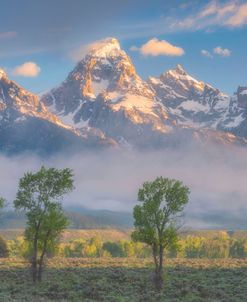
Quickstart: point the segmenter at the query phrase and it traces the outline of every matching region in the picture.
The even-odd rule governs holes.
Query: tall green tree
[[[151,246],[155,267],[155,282],[157,287],[161,289],[163,282],[163,265],[164,249],[173,247],[178,241],[176,221],[179,215],[183,211],[184,207],[188,202],[189,188],[183,185],[183,183],[177,180],[159,177],[150,182],[145,182],[138,192],[138,200],[143,204],[139,205],[136,205],[133,212],[135,229],[132,234],[132,240],[143,242]]]
[[[37,173],[28,172],[19,180],[19,188],[14,203],[16,210],[23,210],[26,212],[27,222],[27,226],[25,232],[25,240],[27,241],[32,272],[32,277],[34,282],[41,281],[44,261],[45,256],[56,248],[61,234],[68,224],[67,218],[65,216],[61,204],[63,196],[73,190],[73,177],[72,170],[68,169],[59,169],[42,167]]]

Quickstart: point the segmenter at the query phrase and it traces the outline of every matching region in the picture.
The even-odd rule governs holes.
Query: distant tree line
[[[201,236],[189,235],[178,239],[178,243],[175,249],[174,248],[166,249],[164,252],[165,257],[170,258],[205,258],[209,259],[222,258],[247,258],[247,238],[234,238],[229,236],[226,232],[223,232],[218,236],[211,238]],[[135,242],[126,240],[114,241],[104,241],[99,237],[94,237],[87,240],[81,239],[77,239],[66,242],[61,242],[53,251],[48,253],[48,257],[56,256],[72,258],[75,257],[85,258],[116,257],[124,257],[148,258],[152,257],[152,252],[150,247],[140,242]],[[26,257],[28,254],[28,247],[24,237],[19,237],[13,240],[5,240],[0,237],[0,257]]]

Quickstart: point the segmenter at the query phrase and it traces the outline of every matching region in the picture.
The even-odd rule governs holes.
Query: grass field
[[[163,291],[159,295],[154,288],[152,282],[152,262],[148,259],[100,258],[96,259],[74,258],[54,258],[48,262],[44,274],[44,279],[42,283],[34,286],[31,282],[27,263],[21,259],[0,259],[0,302],[7,302],[18,301],[33,302],[66,301],[70,302],[77,301],[105,301],[109,302],[164,301],[170,302],[191,301],[198,302],[203,301],[212,302],[217,301],[234,302],[247,302],[247,260],[234,260],[230,259],[224,260],[209,260],[171,259],[166,262],[166,271]]]

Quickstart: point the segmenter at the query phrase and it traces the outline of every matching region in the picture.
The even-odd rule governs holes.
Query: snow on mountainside
[[[59,151],[60,150],[71,149],[73,144],[75,149],[85,147],[91,143],[95,145],[98,140],[99,144],[104,143],[104,137],[99,135],[96,130],[95,133],[82,133],[68,125],[64,124],[57,116],[51,113],[39,99],[37,96],[27,91],[9,79],[4,71],[0,68],[0,150],[8,154],[30,151],[34,151],[40,154],[45,155]]]

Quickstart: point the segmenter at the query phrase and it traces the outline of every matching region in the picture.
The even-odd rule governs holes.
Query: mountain
[[[39,99],[37,96],[27,91],[14,82],[9,79],[4,71],[0,68],[0,148],[1,152],[8,154],[15,154],[25,152],[34,152],[44,156],[61,151],[81,150],[86,148],[103,146],[107,141],[104,136],[100,131],[90,132],[79,132],[70,126],[65,124],[55,115],[51,113]]]
[[[230,97],[208,84],[197,80],[191,76],[179,64],[175,68],[162,73],[159,78],[150,77],[145,81],[139,77],[131,60],[115,38],[109,38],[90,45],[86,55],[76,65],[62,84],[40,97],[36,96],[9,79],[4,71],[0,68],[0,151],[7,154],[17,154],[25,152],[32,152],[45,156],[60,152],[80,152],[84,150],[99,150],[110,147],[130,149],[137,148],[142,149],[172,148],[194,143],[199,146],[211,143],[221,145],[246,145],[247,133],[247,110],[246,87],[240,87],[234,96]]]
[[[228,109],[224,119],[218,124],[218,128],[219,130],[228,131],[232,132],[235,135],[241,137],[247,138],[247,87],[238,87],[237,91],[233,97],[231,97]]]
[[[155,92],[157,97],[168,109],[169,114],[175,120],[177,124],[185,127],[200,128],[206,128],[217,129],[217,125],[225,117],[228,107],[229,107],[230,97],[209,85],[197,80],[192,77],[178,64],[175,69],[165,72],[158,78],[151,77],[147,80]]]
[[[91,48],[86,56],[77,65],[62,84],[47,94],[43,96],[42,101],[46,106],[64,122],[80,129],[84,127],[90,127],[99,129],[109,137],[126,147],[134,145],[146,144],[150,144],[150,137],[152,137],[152,143],[163,138],[159,134],[168,133],[171,129],[170,122],[164,105],[156,101],[155,93],[150,89],[149,85],[138,76],[134,67],[130,59],[127,55],[120,47],[119,42],[115,39],[110,38],[99,43]]]
[[[197,80],[192,77],[178,64],[175,69],[165,72],[158,78],[150,77],[148,81],[153,90],[156,94],[158,100],[162,102],[166,107],[170,116],[175,120],[177,124],[186,127],[196,129],[204,129],[217,130],[230,133],[244,139],[247,138],[247,87],[239,87],[237,93],[231,97],[225,94],[208,84]]]
[[[64,123],[72,126],[81,131],[85,129],[97,129],[125,148],[158,148],[179,146],[192,141],[200,144],[206,141],[222,144],[245,144],[245,140],[236,136],[232,128],[226,127],[229,119],[229,109],[232,103],[231,98],[208,84],[198,81],[192,77],[179,65],[175,69],[165,72],[158,78],[151,77],[146,81],[142,80],[138,75],[133,64],[127,54],[122,50],[118,41],[112,37],[92,45],[85,56],[76,66],[63,83],[44,95],[41,100],[50,111],[61,119]]]

